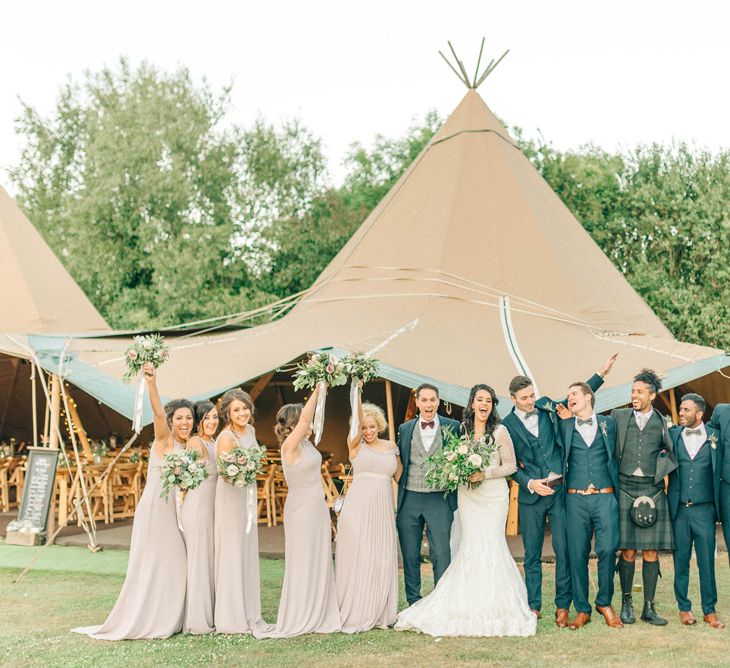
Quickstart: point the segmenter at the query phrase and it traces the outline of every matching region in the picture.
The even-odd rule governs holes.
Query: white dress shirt
[[[683,429],[682,434],[682,438],[686,449],[691,459],[694,460],[699,451],[707,440],[707,433],[703,422],[699,427],[700,431],[700,434],[686,434],[687,430]]]
[[[419,415],[418,418],[418,427],[423,445],[427,453],[432,449],[436,437],[439,432],[440,424],[438,414],[434,418],[434,427],[423,428],[422,423],[426,421]]]
[[[515,408],[515,413],[522,422],[527,430],[534,436],[537,438],[539,435],[538,414],[536,413],[527,417],[525,412],[519,409]]]
[[[587,445],[590,447],[596,436],[598,428],[597,416],[596,416],[595,411],[591,416],[593,420],[592,424],[588,425],[589,424],[578,425],[577,416],[575,424],[577,430],[580,434]]]
[[[650,408],[648,412],[644,413],[634,410],[634,418],[641,432],[651,418],[653,414],[653,407]]]

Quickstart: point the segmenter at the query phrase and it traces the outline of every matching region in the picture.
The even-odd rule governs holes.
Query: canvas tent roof
[[[569,383],[590,376],[614,350],[622,355],[597,398],[599,411],[628,402],[632,376],[642,367],[652,367],[664,375],[666,388],[676,386],[730,365],[730,358],[720,350],[678,342],[606,257],[513,142],[507,132],[475,91],[470,90],[439,132],[286,317],[248,330],[194,336],[171,341],[172,355],[160,376],[160,388],[166,396],[208,397],[269,372],[313,349],[332,347],[339,351],[372,351],[382,362],[382,376],[409,387],[428,379],[439,386],[443,398],[463,406],[470,385],[486,381],[505,399],[510,379],[519,372],[533,377],[541,394],[563,396]],[[126,340],[116,338],[75,339],[67,346],[69,379],[124,414],[132,413],[132,387],[120,385]],[[46,368],[52,368],[67,341],[63,338],[31,337],[29,341]],[[730,380],[720,383],[730,395]]]
[[[81,332],[109,332],[110,328],[8,193],[0,186],[0,266],[3,272],[1,284],[0,332],[18,333]]]

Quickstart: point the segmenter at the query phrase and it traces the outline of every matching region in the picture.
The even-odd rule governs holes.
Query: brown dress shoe
[[[704,616],[704,622],[708,623],[712,628],[719,629],[724,629],[725,625],[718,617],[716,613],[711,613]]]
[[[569,613],[568,609],[558,608],[555,614],[555,621],[556,625],[560,628],[566,628],[568,625],[568,621]]]
[[[600,613],[604,618],[608,627],[615,628],[623,628],[623,624],[611,605],[603,607],[601,606],[596,606],[596,611]]]
[[[569,629],[575,630],[581,628],[587,624],[591,622],[591,617],[589,614],[582,612],[578,612],[573,620],[569,625]]]
[[[535,609],[531,609],[531,611],[536,617],[539,621],[542,618],[541,613],[540,611]]]
[[[679,611],[679,617],[682,624],[687,626],[696,624],[696,619],[691,611]]]

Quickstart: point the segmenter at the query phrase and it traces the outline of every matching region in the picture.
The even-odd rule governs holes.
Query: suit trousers
[[[555,604],[556,608],[569,608],[572,600],[571,576],[566,529],[565,487],[559,484],[554,490],[554,494],[547,496],[538,496],[533,503],[520,503],[518,507],[520,529],[524,547],[524,566],[525,580],[530,608],[539,611],[542,605],[542,555],[547,519],[549,519],[553,547],[556,557],[556,589]]]
[[[589,579],[588,575],[592,536],[595,532],[595,549],[598,559],[598,591],[594,605],[602,607],[611,605],[614,591],[615,558],[619,540],[618,502],[613,494],[596,494],[590,495],[568,494],[566,500],[567,533],[571,575],[573,600],[576,611],[591,615],[591,606],[589,602]]]
[[[723,534],[726,546],[727,546],[729,560],[730,558],[730,482],[726,481],[723,479],[720,485],[720,508]]]
[[[423,531],[425,525],[429,548],[429,557],[432,564],[435,585],[449,566],[451,558],[450,541],[453,512],[442,492],[416,492],[406,490],[396,518],[396,522],[403,562],[406,598],[410,606],[421,598],[421,575],[420,562]]]
[[[690,563],[693,544],[694,546],[699,574],[701,601],[703,614],[714,613],[717,600],[717,589],[715,575],[715,549],[716,543],[715,512],[714,503],[700,503],[690,507],[680,504],[674,521],[675,547],[673,556],[674,566],[674,586],[675,596],[680,611],[691,611],[691,602],[688,597]]]

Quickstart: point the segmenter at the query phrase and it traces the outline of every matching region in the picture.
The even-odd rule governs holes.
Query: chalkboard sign
[[[22,499],[18,517],[18,521],[26,520],[43,532],[46,528],[50,503],[54,487],[57,462],[60,452],[57,448],[34,447],[28,447],[29,456],[27,463]]]

